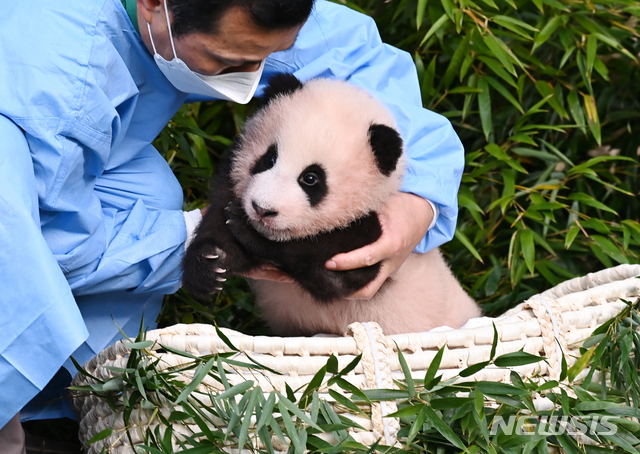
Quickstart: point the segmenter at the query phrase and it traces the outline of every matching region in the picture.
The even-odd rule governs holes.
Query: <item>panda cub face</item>
[[[403,145],[392,118],[385,108],[366,92],[347,83],[325,79],[318,79],[296,86],[293,90],[275,96],[248,122],[233,155],[232,174],[234,189],[252,225],[267,238],[282,241],[310,236],[344,226],[372,211],[379,211],[386,200],[399,188],[404,168]]]

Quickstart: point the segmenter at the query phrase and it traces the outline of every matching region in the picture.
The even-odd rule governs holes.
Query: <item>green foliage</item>
[[[117,432],[133,444],[129,430],[136,421],[136,409],[146,410],[150,424],[141,426],[143,440],[135,452],[172,453],[173,424],[183,424],[188,434],[178,436],[180,451],[198,453],[222,452],[223,447],[240,446],[253,452],[273,453],[275,440],[288,446],[291,453],[455,453],[547,453],[550,447],[563,448],[567,453],[640,452],[640,435],[637,368],[640,364],[639,321],[640,299],[599,328],[584,344],[584,356],[556,382],[537,377],[521,377],[512,370],[510,383],[464,381],[464,377],[487,367],[508,367],[534,363],[544,359],[521,351],[497,356],[498,333],[496,329],[490,360],[445,381],[437,374],[445,347],[438,352],[422,379],[413,378],[400,351],[398,357],[406,375],[396,389],[360,390],[344,378],[359,362],[360,356],[340,371],[336,357],[331,356],[309,383],[296,390],[288,388],[286,393],[264,392],[250,377],[266,369],[245,355],[233,356],[239,352],[220,331],[219,336],[235,353],[196,356],[145,340],[142,331],[136,340],[127,340],[131,351],[125,368],[110,368],[115,378],[101,380],[80,369],[94,383],[73,388],[74,392],[90,392],[106,400],[113,411],[123,413],[124,427],[106,429],[92,437],[89,443],[95,443]],[[369,447],[360,444],[349,434],[348,429],[363,429],[355,420],[344,415],[366,416],[371,402],[395,401],[399,409],[391,416],[400,418],[399,448],[383,446],[380,441]],[[185,358],[185,364],[168,368],[154,351],[159,348]],[[207,378],[221,384],[225,391],[215,392],[202,385]],[[234,385],[229,380],[231,374],[248,378]],[[573,380],[584,369],[590,370],[584,380]],[[330,404],[322,396],[327,388],[334,403]],[[545,409],[537,405],[542,397],[548,399]]]
[[[376,19],[384,40],[413,54],[416,63],[425,107],[449,117],[466,147],[466,169],[459,194],[460,214],[455,239],[444,247],[457,276],[489,313],[496,314],[529,296],[577,275],[622,263],[639,263],[640,232],[637,176],[640,135],[637,122],[640,115],[639,21],[640,7],[633,0],[572,1],[540,0],[417,0],[402,0],[389,3],[361,0],[353,3]]]

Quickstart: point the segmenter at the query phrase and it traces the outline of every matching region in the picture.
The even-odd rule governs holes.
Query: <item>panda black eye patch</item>
[[[323,168],[320,165],[314,164],[307,167],[300,175],[298,179],[298,183],[305,193],[311,206],[315,206],[321,202],[325,197],[327,193],[326,174]]]
[[[272,168],[275,164],[277,160],[278,154],[277,144],[272,144],[262,156],[260,157],[251,170],[251,174],[254,175],[268,170]]]

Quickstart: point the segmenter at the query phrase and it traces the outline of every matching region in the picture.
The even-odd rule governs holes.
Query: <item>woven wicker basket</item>
[[[640,265],[622,265],[565,282],[533,297],[496,319],[476,319],[462,329],[384,336],[377,323],[353,323],[345,337],[283,338],[279,337],[249,336],[230,330],[222,330],[234,346],[260,363],[280,373],[248,371],[238,368],[237,373],[228,375],[232,385],[251,378],[265,393],[274,390],[284,393],[286,383],[293,390],[307,384],[318,370],[325,365],[330,355],[336,355],[341,370],[359,354],[363,355],[360,363],[346,378],[361,389],[394,388],[393,381],[403,377],[395,348],[401,349],[412,372],[421,379],[439,349],[447,344],[440,368],[443,379],[453,377],[466,367],[489,359],[494,333],[494,322],[499,336],[497,355],[523,350],[529,353],[546,357],[547,361],[511,368],[485,368],[471,378],[481,380],[508,382],[511,369],[523,376],[540,376],[555,380],[560,374],[562,350],[570,367],[579,355],[578,347],[598,326],[618,314],[626,305],[621,300],[640,296]],[[147,339],[158,341],[149,354],[161,357],[161,364],[170,367],[185,363],[189,359],[161,350],[160,344],[197,355],[231,351],[210,325],[174,325],[172,327],[147,332]],[[124,426],[121,413],[114,413],[105,402],[95,395],[78,394],[73,401],[80,423],[80,437],[84,442],[106,428],[120,429]],[[400,421],[384,416],[397,410],[392,401],[372,404],[369,420],[356,421],[368,430],[350,433],[356,440],[364,444],[371,444],[382,437],[383,444],[394,445]],[[129,350],[121,341],[103,351],[84,365],[85,370],[102,380],[118,375],[107,366],[125,367]],[[88,447],[88,454],[100,453],[104,446],[116,454],[135,452],[127,437],[116,433]],[[143,433],[150,425],[145,412],[132,416],[134,426],[129,432],[134,445],[143,441]],[[205,379],[202,385],[213,391],[224,389],[217,381]],[[78,374],[74,380],[74,385],[88,384],[86,377]],[[190,433],[189,426],[174,426],[175,432]],[[333,402],[325,388],[320,397]]]

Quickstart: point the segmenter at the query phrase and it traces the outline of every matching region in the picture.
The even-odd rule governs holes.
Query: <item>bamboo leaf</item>
[[[292,413],[296,415],[299,419],[315,429],[320,430],[319,426],[314,422],[306,415],[292,402],[288,399],[281,395],[280,394],[278,403],[283,405]]]
[[[563,20],[562,16],[554,16],[549,20],[539,33],[535,36],[534,41],[532,48],[532,53],[549,39],[556,30]]]
[[[528,395],[531,393],[529,391],[518,388],[510,384],[506,383],[483,381],[475,382],[475,387],[483,393],[489,395],[510,395],[514,396],[521,395]]]
[[[594,62],[594,68],[600,75],[605,81],[609,81],[609,71],[607,67],[600,58],[596,58]]]
[[[421,27],[427,5],[427,0],[418,0],[418,2],[416,12],[416,23],[418,30]]]
[[[495,79],[489,76],[485,76],[483,79],[487,82],[516,108],[519,112],[523,114],[525,113],[522,107],[518,101],[509,92],[506,88]]]
[[[401,399],[408,399],[409,396],[407,391],[402,390],[384,389],[375,389],[371,390],[364,390],[363,392],[367,397],[371,401],[379,401]]]
[[[422,429],[427,417],[426,410],[427,406],[423,404],[421,407],[419,412],[415,420],[412,424],[408,435],[406,444],[409,446],[417,434]]]
[[[409,397],[414,397],[416,394],[414,383],[411,375],[411,371],[401,350],[397,347],[396,343],[396,349],[398,354],[398,358],[403,372],[409,395]]]
[[[288,409],[283,403],[283,399],[282,398],[278,401],[278,405],[283,422],[285,427],[285,431],[289,438],[292,442],[294,446],[295,454],[302,454],[304,451],[304,447],[302,444],[292,419],[288,411]]]
[[[421,88],[423,103],[428,105],[428,99],[434,92],[434,85],[436,66],[436,62],[437,58],[434,56],[428,66],[426,70],[423,78],[421,82]]]
[[[542,357],[535,355],[530,354],[523,351],[518,351],[516,352],[508,353],[500,356],[496,358],[494,362],[496,366],[501,367],[510,367],[523,365],[535,363],[544,360]]]
[[[535,245],[532,231],[529,229],[524,229],[519,231],[518,235],[524,258],[527,267],[530,273],[534,275],[535,267]]]
[[[603,203],[596,200],[591,196],[587,194],[580,192],[576,192],[571,194],[566,198],[569,200],[575,200],[592,207],[618,215],[618,213]]]
[[[469,366],[461,371],[459,374],[460,377],[467,377],[472,375],[478,372],[483,369],[490,364],[490,361],[484,361],[486,362],[482,362]]]
[[[494,55],[502,64],[507,70],[507,71],[515,76],[516,72],[513,64],[514,62],[519,63],[516,57],[511,53],[505,50],[506,46],[500,39],[491,34],[487,34],[482,37],[484,42]]]
[[[215,399],[219,401],[222,400],[228,399],[236,395],[241,394],[251,388],[255,383],[251,380],[247,380],[231,387],[223,392],[215,396]],[[176,400],[176,404],[180,402],[179,400]]]
[[[481,213],[483,213],[483,211],[474,199],[472,193],[467,187],[463,187],[458,194],[458,205],[467,209]]]
[[[348,365],[339,372],[339,375],[345,375],[352,371],[359,363],[362,357],[362,354],[360,354],[354,358]]]
[[[149,341],[129,342],[125,340],[121,342],[127,347],[133,350],[142,350],[147,349],[151,347],[155,344],[155,342],[150,340]]]
[[[596,140],[599,146],[601,143],[601,128],[595,101],[595,98],[591,95],[583,95],[584,101],[585,110],[587,114],[588,126],[593,136]]]
[[[517,19],[506,16],[495,16],[491,19],[498,24],[519,35],[529,40],[533,40],[530,34],[523,30],[523,28],[530,31],[539,31],[534,27],[533,27],[528,24]]]
[[[569,249],[571,246],[576,237],[580,231],[580,227],[578,225],[574,224],[573,223],[569,229],[565,238],[565,249]]]
[[[482,263],[484,263],[480,255],[476,249],[470,241],[463,232],[456,228],[454,235],[455,238],[463,244],[476,259]]]
[[[87,442],[90,445],[106,438],[113,434],[114,430],[111,428],[107,428],[99,432],[89,439]]]
[[[425,375],[424,382],[424,386],[427,387],[434,379],[439,369],[446,345],[443,345],[436,354],[430,364]]]
[[[365,413],[356,405],[343,395],[332,389],[329,389],[329,395],[337,402],[349,409],[355,413],[359,413],[365,416]]]
[[[309,396],[320,387],[322,383],[327,372],[327,364],[318,370],[318,371],[313,377],[305,389],[300,399],[302,401],[304,398]]]
[[[492,58],[480,54],[477,58],[484,63],[487,67],[489,69],[506,82],[510,85],[517,89],[519,87],[511,75],[506,71],[498,61]]]
[[[406,418],[415,415],[421,411],[422,407],[421,405],[408,405],[392,413],[387,415],[387,417],[398,418]]]
[[[447,14],[443,14],[430,28],[425,35],[419,45],[419,47],[421,46],[435,33],[447,22],[449,18]]]
[[[351,383],[339,377],[338,377],[332,382],[337,385],[341,388],[351,393],[359,399],[370,403],[368,397],[357,387]]]
[[[556,0],[542,0],[543,2],[544,3],[548,5],[553,7],[553,8],[568,12],[571,11],[565,5]]]
[[[465,450],[465,445],[453,431],[436,413],[436,412],[429,407],[425,405],[424,407],[426,419],[435,427],[438,432],[442,435],[451,443],[459,449]]]
[[[632,60],[636,62],[636,57],[632,54],[625,48],[621,45],[619,41],[612,37],[607,35],[606,33],[593,33],[593,36],[599,40],[619,51]]]
[[[528,173],[521,165],[521,164],[512,158],[500,147],[494,143],[490,143],[484,148],[487,152],[496,158],[506,163],[511,167],[519,172],[526,174]]]
[[[262,411],[260,417],[257,422],[255,431],[257,432],[261,430],[273,417],[272,413],[275,405],[276,400],[276,396],[275,392],[271,392],[268,398],[262,408]]]
[[[542,0],[532,0],[534,4],[539,10],[542,13],[544,13],[544,10]]]
[[[443,83],[445,88],[449,88],[455,77],[462,62],[467,55],[467,50],[469,46],[469,42],[471,38],[471,34],[467,34],[460,43],[458,47],[454,53],[448,66],[443,78]]]
[[[482,90],[478,88],[465,86],[460,86],[455,88],[448,91],[449,94],[455,94],[464,93],[462,94],[469,93],[478,93],[482,92]]]
[[[586,133],[585,129],[586,125],[584,114],[582,107],[579,101],[577,92],[575,90],[571,90],[568,95],[567,99],[572,116],[577,125]]]
[[[568,48],[567,48],[564,53],[559,65],[558,64],[558,69],[562,69],[566,63],[570,58],[572,55],[576,50],[576,46],[572,46]]]
[[[486,140],[489,141],[492,129],[492,114],[490,93],[488,83],[481,77],[478,81],[478,87],[483,91],[478,94],[478,100],[480,116],[482,127]]]
[[[212,358],[205,364],[200,363],[194,372],[194,376],[192,380],[183,390],[178,397],[175,402],[177,404],[182,402],[186,400],[207,375],[213,366],[216,361],[216,357]]]
[[[491,349],[490,352],[490,356],[489,360],[491,361],[494,359],[497,347],[499,340],[499,334],[497,330],[495,323],[492,323],[494,332]]]
[[[525,22],[520,20],[513,17],[501,15],[492,16],[492,20],[502,25],[502,23],[509,23],[533,32],[538,32],[539,30],[533,26]]]
[[[537,90],[541,94],[543,98],[547,98],[550,106],[562,117],[568,119],[569,117],[566,111],[560,102],[555,92],[553,85],[550,83],[542,80],[538,80],[535,85]]]
[[[497,10],[499,10],[499,8],[493,0],[482,0],[485,4]]]
[[[258,400],[258,395],[263,392],[258,388],[254,388],[250,395],[249,401],[243,415],[243,419],[238,436],[238,446],[241,450],[245,445],[247,439],[251,422],[251,418],[256,404]]]
[[[594,240],[600,250],[605,254],[610,257],[617,262],[621,264],[629,264],[628,260],[625,256],[615,244],[609,239],[600,235],[591,235],[592,240]]]
[[[591,73],[593,69],[596,57],[597,47],[597,36],[591,33],[587,39],[587,61],[586,59],[587,67],[587,77],[590,77]]]

